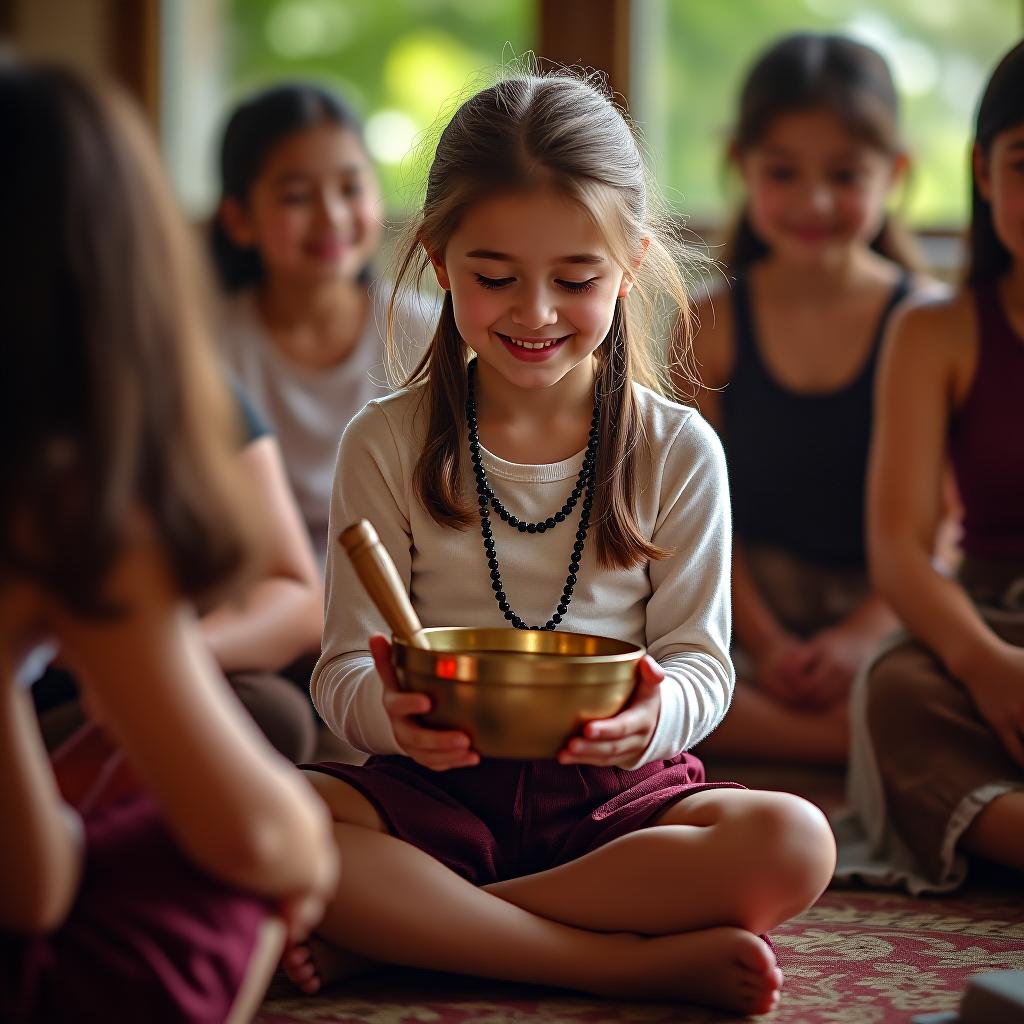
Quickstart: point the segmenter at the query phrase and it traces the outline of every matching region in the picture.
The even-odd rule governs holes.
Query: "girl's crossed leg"
[[[421,850],[388,834],[381,816],[361,794],[342,780],[311,772],[311,780],[333,811],[336,838],[347,864],[344,879],[318,931],[322,940],[355,955],[355,964],[372,960],[508,980],[556,985],[608,996],[673,999],[715,1005],[745,1012],[768,1012],[776,1003],[782,978],[769,947],[756,936],[812,905],[826,886],[834,865],[834,843],[824,817],[812,805],[789,795],[725,789],[695,793],[667,809],[652,826],[622,837],[574,861],[543,872],[482,887],[473,885]],[[307,949],[299,947],[285,958],[292,980],[313,992],[326,977]]]

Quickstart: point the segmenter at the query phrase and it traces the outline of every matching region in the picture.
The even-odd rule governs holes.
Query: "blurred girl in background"
[[[388,289],[371,288],[371,268],[381,241],[379,186],[355,115],[341,99],[312,84],[285,84],[253,96],[233,111],[224,134],[220,157],[222,196],[212,236],[214,258],[223,288],[230,295],[221,337],[226,358],[257,408],[274,430],[282,447],[289,478],[313,542],[322,573],[326,555],[328,515],[338,444],[346,425],[368,400],[387,394],[382,340]],[[426,321],[402,307],[400,335],[424,340]]]
[[[899,133],[897,97],[886,62],[872,48],[839,36],[800,34],[780,39],[758,58],[742,86],[738,119],[730,154],[746,189],[742,211],[726,251],[732,291],[719,290],[700,306],[695,350],[704,384],[699,407],[721,433],[729,466],[735,522],[733,586],[738,684],[730,715],[701,749],[710,753],[842,763],[847,756],[847,694],[860,664],[895,625],[895,617],[868,583],[864,534],[864,492],[876,356],[892,311],[928,286],[916,273],[914,252],[887,207],[909,164]]]
[[[323,808],[299,775],[271,749],[232,698],[199,631],[191,602],[223,598],[248,566],[250,545],[242,514],[248,499],[234,451],[238,425],[209,354],[195,259],[142,125],[120,100],[60,71],[6,65],[0,71],[0,125],[15,160],[0,161],[0,275],[0,320],[4,325],[4,371],[0,376],[0,422],[7,442],[0,452],[0,813],[7,841],[0,845],[0,1018],[13,1021],[130,1019],[169,1022],[250,1019],[288,931],[299,937],[317,920],[338,871]],[[110,737],[94,729],[66,755],[74,762],[62,795],[44,750],[25,686],[48,656],[56,650],[81,683],[92,714]]]
[[[869,531],[872,578],[910,631],[882,654],[854,696],[850,795],[877,853],[886,853],[899,876],[916,888],[950,888],[964,879],[968,852],[1024,871],[1024,444],[1024,82],[1024,43],[1006,54],[989,81],[978,111],[973,153],[972,211],[965,285],[957,296],[938,305],[908,311],[895,325],[882,362],[870,478]],[[936,569],[928,542],[940,517],[943,471],[951,461],[963,510],[963,559],[955,580]]]

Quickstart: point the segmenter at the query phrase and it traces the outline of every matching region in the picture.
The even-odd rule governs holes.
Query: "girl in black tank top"
[[[701,324],[727,321],[700,334],[695,345],[707,388],[698,404],[721,433],[729,466],[735,524],[734,609],[738,686],[730,715],[702,749],[710,753],[843,763],[847,749],[846,697],[860,663],[896,621],[870,590],[865,565],[864,485],[871,426],[873,384],[879,347],[892,314],[912,291],[913,253],[884,208],[889,194],[906,168],[892,78],[883,59],[868,47],[840,37],[800,34],[777,41],[756,63],[745,83],[731,156],[746,185],[746,202],[727,252],[732,291],[703,312]],[[732,324],[720,314],[727,303]],[[807,310],[821,309],[817,323]]]

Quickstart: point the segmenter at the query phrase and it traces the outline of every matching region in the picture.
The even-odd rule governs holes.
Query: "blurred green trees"
[[[396,212],[415,204],[423,167],[407,158],[411,148],[456,98],[504,62],[531,49],[537,35],[533,0],[229,0],[227,7],[228,33],[228,85],[231,99],[280,78],[311,78],[341,91],[364,118],[368,146],[378,166],[387,206]]]
[[[917,227],[961,225],[967,204],[967,147],[974,107],[985,78],[999,56],[1022,34],[1024,4],[1017,0],[634,0],[634,76],[631,110],[648,137],[657,175],[674,205],[700,222],[719,221],[730,202],[721,163],[739,82],[751,58],[776,35],[801,29],[843,31],[875,46],[889,59],[904,99],[904,123],[915,166],[907,197],[907,213]],[[379,166],[389,209],[398,212],[416,202],[422,167],[405,156],[455,98],[507,60],[535,48],[538,38],[537,0],[227,0],[229,99],[281,77],[311,77],[341,90],[365,117],[368,144]]]
[[[1017,0],[652,0],[638,0],[637,48],[646,52],[633,109],[649,135],[658,179],[671,190],[669,199],[699,221],[718,220],[730,192],[722,164],[741,80],[751,60],[776,36],[800,30],[844,32],[878,49],[888,60],[902,98],[905,135],[915,164],[905,198],[905,214],[916,227],[959,226],[965,221],[968,204],[968,148],[975,108],[986,78],[1000,56],[1024,35],[1024,4]]]

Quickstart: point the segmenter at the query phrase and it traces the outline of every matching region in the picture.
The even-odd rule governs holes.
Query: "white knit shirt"
[[[650,744],[629,768],[676,755],[705,738],[724,717],[734,689],[734,674],[729,655],[731,522],[725,462],[718,437],[696,411],[675,404],[638,385],[633,388],[651,450],[641,463],[636,512],[642,534],[658,547],[672,549],[670,556],[629,570],[600,568],[590,532],[569,610],[558,628],[607,636],[646,646],[668,675],[661,686],[661,714]],[[323,651],[310,682],[314,703],[330,729],[361,751],[378,754],[401,754],[382,704],[382,689],[366,643],[371,632],[389,633],[358,579],[336,537],[362,516],[371,521],[409,588],[412,602],[424,626],[509,627],[494,598],[479,528],[462,531],[435,523],[413,492],[413,471],[423,444],[427,411],[420,386],[369,403],[347,428],[340,447],[330,514]],[[509,604],[527,623],[544,624],[559,601],[576,533],[575,515],[544,534],[520,533],[493,517],[496,551]],[[492,488],[512,514],[529,522],[548,518],[564,503],[582,466],[583,452],[557,464],[525,465],[509,463],[482,449],[483,462]],[[475,494],[467,441],[464,487],[467,494]]]

